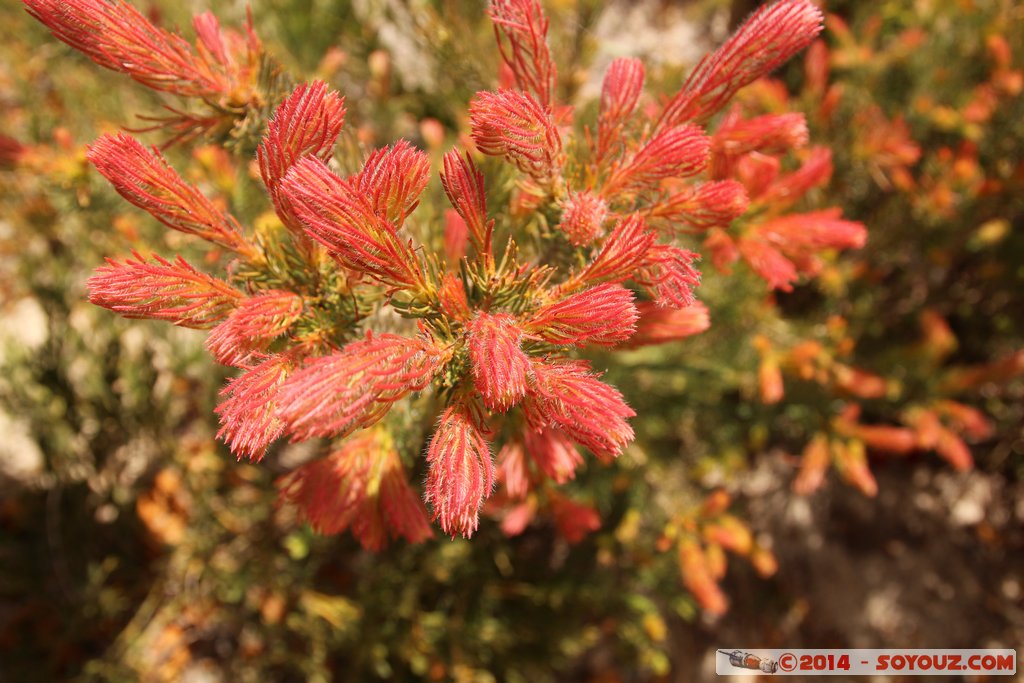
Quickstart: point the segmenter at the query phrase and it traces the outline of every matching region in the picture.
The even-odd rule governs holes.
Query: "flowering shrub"
[[[707,312],[695,299],[697,253],[678,244],[685,235],[702,236],[716,266],[724,270],[740,255],[771,287],[788,290],[800,276],[818,273],[824,252],[862,246],[864,227],[839,218],[838,210],[791,214],[792,203],[829,178],[829,151],[810,147],[803,116],[789,113],[747,117],[736,107],[709,133],[704,127],[738,92],[811,43],[821,28],[821,13],[807,0],[784,0],[758,10],[720,49],[700,62],[681,89],[663,104],[644,98],[644,65],[636,59],[616,59],[605,74],[597,122],[577,129],[573,107],[557,102],[557,70],[546,43],[547,20],[537,0],[500,0],[489,8],[504,63],[506,88],[477,93],[469,105],[469,147],[506,163],[481,170],[473,154],[454,149],[444,156],[441,184],[449,203],[441,252],[430,249],[437,228],[417,220],[416,209],[432,176],[428,155],[403,141],[370,152],[356,172],[344,175],[330,161],[345,118],[344,98],[319,81],[298,85],[273,108],[257,148],[258,170],[277,219],[251,231],[178,174],[161,154],[126,134],[104,135],[89,148],[88,159],[124,198],[172,229],[201,238],[229,254],[223,278],[206,274],[180,258],[134,256],[110,261],[89,280],[90,300],[128,317],[152,318],[210,331],[206,346],[220,363],[241,369],[222,392],[219,435],[236,455],[258,461],[276,439],[328,439],[337,444],[324,459],[302,466],[282,481],[281,496],[318,530],[330,533],[349,528],[368,548],[378,548],[391,536],[419,542],[430,535],[426,509],[412,489],[386,419],[396,406],[440,417],[425,449],[427,473],[423,499],[446,534],[470,536],[497,481],[513,501],[574,477],[581,446],[603,462],[616,458],[633,439],[631,407],[574,349],[666,343],[697,333],[708,325]],[[168,145],[199,136],[240,139],[275,99],[282,77],[261,78],[266,56],[250,25],[244,35],[223,31],[209,13],[195,18],[196,46],[157,27],[124,2],[25,0],[30,12],[62,39],[102,66],[126,73],[144,85],[199,102],[203,114],[183,110],[158,123],[172,132]],[[556,518],[568,502],[553,493],[546,498]],[[782,171],[788,154],[800,156],[794,171]]]

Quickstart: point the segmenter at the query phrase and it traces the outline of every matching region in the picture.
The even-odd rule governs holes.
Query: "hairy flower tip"
[[[819,251],[825,249],[857,249],[863,247],[867,239],[867,231],[864,225],[858,222],[840,219],[841,209],[834,208],[814,212],[799,214],[790,214],[771,219],[757,226],[755,233],[784,251]]]
[[[559,484],[563,484],[569,480],[574,479],[576,470],[583,462],[582,458],[572,440],[562,431],[550,427],[539,430],[526,429],[524,433],[524,441],[523,446],[526,452],[542,473]]]
[[[313,156],[326,162],[330,157],[345,120],[344,98],[320,80],[299,85],[275,110],[267,126],[267,132],[258,148],[257,153],[261,176],[280,217],[287,226],[295,230],[301,230],[301,226],[281,192],[280,185],[288,171],[297,161],[306,156]]]
[[[296,506],[299,520],[308,523],[318,534],[339,534],[348,529],[364,548],[376,553],[384,548],[390,538],[402,537],[415,544],[433,536],[424,506],[409,484],[399,456],[389,435],[378,428],[352,437],[344,442],[340,448],[326,457],[305,465],[278,480],[279,500]]]
[[[608,214],[608,207],[606,201],[598,195],[589,191],[571,192],[562,203],[562,218],[558,227],[567,237],[571,243],[577,246],[583,246],[591,243],[603,234],[603,226]]]
[[[524,404],[528,421],[536,428],[555,427],[575,442],[583,446],[600,459],[607,460],[617,457],[634,438],[634,434],[626,419],[636,415],[617,390],[601,381],[591,372],[589,364],[584,361],[533,361],[533,381],[528,388],[528,399]]]
[[[710,153],[710,139],[699,126],[682,125],[666,129],[658,133],[632,156],[613,168],[605,183],[602,194],[609,196],[622,192],[633,192],[656,189],[662,180],[673,178],[685,178],[698,173],[706,167]]]
[[[559,173],[563,162],[562,141],[551,115],[550,108],[542,105],[531,94],[513,90],[501,90],[493,92],[478,92],[470,104],[471,135],[480,152],[492,156],[501,156],[542,185],[550,184]]]
[[[483,175],[476,167],[469,155],[462,155],[454,149],[444,155],[443,160],[444,169],[441,175],[442,186],[457,215],[461,217],[476,250],[485,254],[490,252],[491,236],[493,221],[487,221],[486,195]]]
[[[443,531],[452,536],[461,535],[469,539],[478,527],[479,509],[492,490],[494,482],[494,468],[489,446],[479,425],[467,405],[455,402],[444,411],[428,447],[426,457],[429,467],[424,498],[433,507],[435,520],[440,520]]]
[[[803,113],[769,114],[745,120],[737,114],[728,116],[715,132],[712,138],[712,176],[722,178],[728,175],[731,159],[755,151],[767,154],[780,154],[805,146],[809,137],[806,119]]]
[[[220,364],[236,366],[246,363],[254,353],[265,351],[272,341],[282,333],[301,316],[303,309],[303,298],[295,293],[281,290],[270,290],[240,302],[238,306],[226,319],[211,330],[206,342],[206,347]]]
[[[469,239],[469,230],[466,223],[455,209],[446,209],[444,215],[444,232],[443,236],[445,256],[450,265],[456,266],[466,255]]]
[[[282,354],[263,357],[258,363],[246,367],[240,376],[230,379],[221,393],[223,400],[216,408],[221,426],[216,436],[227,443],[234,454],[240,458],[244,456],[254,461],[260,460],[270,444],[282,435],[285,425],[276,415],[276,401],[279,389],[294,367],[294,359],[290,356]]]
[[[370,199],[353,188],[352,184],[338,177],[317,157],[306,157],[295,164],[287,174],[282,184],[282,190],[310,236],[325,246],[334,257],[352,271],[364,274],[386,285],[398,288],[416,287],[421,285],[424,278],[418,257],[411,244],[400,237],[395,226],[386,219],[376,213]]]
[[[503,60],[514,76],[517,87],[532,94],[542,105],[552,105],[557,75],[555,64],[551,56],[547,41],[549,22],[538,0],[492,0],[489,14],[495,25],[495,33]]]
[[[461,279],[454,274],[450,272],[444,275],[437,293],[438,302],[444,314],[453,319],[462,322],[468,321],[472,315],[464,285]]]
[[[92,303],[116,312],[127,318],[146,318],[164,320],[180,326],[195,328],[211,327],[224,318],[237,306],[243,295],[227,283],[197,270],[180,257],[172,262],[155,255],[152,262],[147,262],[138,253],[133,252],[134,259],[128,259],[121,263],[108,259],[108,265],[99,268],[88,281],[89,298]]]
[[[242,236],[237,221],[219,209],[196,188],[185,182],[156,149],[149,149],[128,134],[103,135],[89,147],[86,157],[128,202],[146,211],[163,224],[173,229],[197,236],[235,251],[250,253],[254,250]]]
[[[771,203],[776,209],[791,205],[801,198],[812,189],[826,184],[830,178],[833,170],[830,149],[822,147],[816,147],[809,150],[807,158],[799,169],[791,173],[776,177],[773,181],[760,196],[750,193],[763,203]]]
[[[633,277],[655,241],[657,235],[652,231],[648,230],[644,218],[638,214],[633,214],[618,221],[614,229],[605,241],[597,255],[575,279],[584,282],[598,282],[602,281],[620,283]]]
[[[278,414],[285,422],[294,441],[317,437],[344,437],[358,429],[370,426],[383,417],[394,403],[408,394],[425,388],[437,372],[442,361],[441,351],[427,340],[387,334],[375,336],[368,334],[366,339],[351,343],[336,353],[307,361],[301,369],[292,374],[280,391]]]
[[[702,123],[722,108],[739,89],[772,71],[812,42],[822,29],[822,12],[809,0],[781,0],[757,10],[720,49],[700,61],[680,91],[667,105],[659,121],[659,127],[669,127],[690,121]]]
[[[492,314],[481,311],[466,327],[473,379],[486,407],[490,410],[504,412],[520,401],[525,394],[527,377],[530,365],[528,358],[520,346],[523,334],[513,315],[506,313]]]
[[[613,346],[627,339],[634,333],[637,317],[633,291],[614,283],[604,283],[543,306],[528,319],[524,326],[526,331],[543,340],[554,344],[580,346],[591,344]]]
[[[599,109],[598,128],[599,150],[606,151],[610,148],[621,129],[636,108],[643,88],[645,73],[643,62],[636,58],[618,58],[613,60],[605,74],[602,86]]]
[[[656,244],[648,251],[634,279],[639,284],[647,290],[659,305],[680,308],[686,308],[694,302],[693,289],[700,283],[700,273],[692,265],[698,257],[696,253],[676,246]]]
[[[716,227],[727,227],[731,222],[745,213],[749,206],[750,201],[744,186],[735,180],[710,181],[675,193],[654,205],[649,211],[648,216],[670,222],[670,231],[677,232],[687,230],[706,230]]]
[[[710,326],[710,318],[708,309],[703,303],[697,301],[684,308],[673,308],[660,306],[654,302],[638,302],[639,320],[637,326],[637,331],[626,344],[625,348],[635,348],[674,342],[706,331]]]
[[[549,496],[549,503],[557,531],[570,545],[578,544],[591,533],[601,528],[601,519],[599,513],[593,505],[575,501],[565,496],[556,493]]]
[[[429,159],[426,153],[415,148],[407,140],[400,140],[392,146],[379,149],[369,155],[362,170],[353,181],[354,188],[367,196],[377,214],[396,226],[400,226],[416,207],[420,196],[429,180]]]
[[[184,96],[218,100],[252,87],[257,76],[261,45],[251,30],[243,37],[233,33],[223,34],[215,17],[207,13],[196,17],[193,23],[200,39],[198,51],[181,37],[157,27],[131,5],[121,0],[23,0],[28,12],[51,30],[54,36],[83,53],[100,66],[126,74],[147,87]]]

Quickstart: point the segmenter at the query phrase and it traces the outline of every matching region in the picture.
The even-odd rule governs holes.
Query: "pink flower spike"
[[[227,318],[213,329],[207,339],[206,347],[218,362],[225,365],[239,366],[247,362],[254,353],[265,351],[271,342],[285,331],[303,312],[303,298],[293,292],[278,290],[269,290],[251,298],[243,300]]]
[[[554,344],[580,346],[591,344],[613,346],[629,338],[635,330],[637,316],[633,292],[617,284],[605,283],[569,296],[559,301],[545,305],[535,312],[524,324],[524,330],[543,340]]]
[[[563,484],[568,481],[575,478],[575,470],[584,463],[573,442],[562,431],[552,428],[539,430],[525,429],[523,447],[530,458],[545,475],[559,484]]]
[[[424,276],[418,256],[412,246],[398,235],[396,227],[376,213],[370,200],[328,169],[322,161],[314,157],[306,157],[292,167],[282,184],[282,192],[307,230],[308,234],[326,247],[345,267],[357,273],[363,273],[383,284],[398,288],[418,288],[423,286]]]
[[[637,268],[645,259],[656,238],[656,234],[648,229],[642,215],[633,214],[618,221],[615,228],[605,241],[600,251],[593,260],[573,281],[588,283],[605,282],[620,283],[633,277],[636,273]]]
[[[486,195],[483,175],[476,167],[469,155],[462,156],[454,149],[444,155],[443,162],[444,170],[441,176],[442,186],[452,206],[465,223],[471,240],[478,253],[489,255],[491,248],[491,236],[493,221],[487,221]]]
[[[279,216],[288,227],[301,233],[302,227],[281,191],[280,185],[290,168],[304,156],[313,156],[323,161],[329,160],[345,119],[344,98],[321,81],[305,84],[300,84],[275,110],[268,124],[267,132],[258,149],[257,154],[261,175]]]
[[[831,151],[827,148],[821,147],[810,148],[806,161],[794,172],[777,177],[762,195],[758,197],[760,202],[773,205],[777,209],[793,204],[813,188],[821,186],[828,182],[832,173]]]
[[[822,29],[822,11],[809,0],[782,0],[768,5],[764,5],[751,15],[731,38],[714,53],[701,60],[680,91],[667,105],[658,123],[658,130],[688,122],[703,123],[724,107],[738,90],[774,70],[812,42]]]
[[[481,311],[466,327],[474,383],[488,409],[503,413],[516,404],[525,395],[529,360],[520,345],[523,334],[513,315],[505,313],[492,314]]]
[[[592,192],[585,190],[581,192],[572,192],[562,202],[562,218],[558,227],[574,246],[583,246],[591,243],[603,234],[603,226],[608,214],[608,206],[604,199]]]
[[[276,399],[281,385],[294,367],[295,360],[286,354],[263,357],[257,364],[246,367],[241,375],[231,379],[221,393],[223,400],[216,408],[221,426],[216,438],[224,440],[230,447],[233,454],[240,458],[244,456],[253,461],[261,460],[268,446],[282,435],[285,425],[276,415]]]
[[[645,287],[659,305],[686,308],[694,302],[693,289],[700,283],[700,274],[693,266],[693,262],[699,257],[696,253],[675,246],[656,244],[647,253],[634,279],[639,284]]]
[[[532,94],[543,106],[552,106],[557,73],[547,42],[548,21],[539,0],[493,0],[489,10],[489,15],[494,23],[497,42],[504,62],[514,75],[517,87]]]
[[[604,77],[601,94],[598,123],[598,135],[595,160],[599,163],[606,158],[615,146],[623,128],[634,111],[642,92],[645,72],[643,62],[635,58],[616,58],[610,65]]]
[[[673,178],[685,178],[700,172],[708,163],[710,151],[710,140],[699,126],[686,125],[666,129],[656,135],[630,158],[613,168],[603,187],[601,194],[608,197],[623,192],[654,191],[662,180]]]
[[[626,420],[635,415],[617,390],[597,379],[590,371],[590,366],[584,361],[533,361],[534,382],[529,386],[527,413],[533,424],[544,422],[561,430],[572,440],[588,449],[598,458],[608,460],[617,457],[634,438],[634,433]]]
[[[368,427],[380,420],[395,402],[412,392],[421,390],[427,386],[440,368],[442,357],[441,351],[427,340],[406,338],[390,334],[368,335],[366,339],[350,343],[335,354],[310,360],[299,370],[292,374],[279,392],[278,415],[286,424],[293,440],[300,441],[315,437],[344,437],[358,429]]]
[[[210,327],[227,316],[239,303],[244,295],[225,282],[196,270],[179,256],[174,263],[157,256],[152,257],[155,263],[147,263],[138,253],[132,252],[136,260],[128,259],[122,264],[108,258],[108,265],[99,268],[87,282],[90,302],[118,313],[127,318],[146,318],[164,320],[183,327],[202,328]]]
[[[756,151],[766,154],[780,154],[803,147],[807,144],[809,136],[806,119],[803,113],[794,112],[782,114],[770,114],[748,119],[730,115],[716,130],[712,137],[714,177],[725,177],[718,169],[722,162],[741,155]]]
[[[494,92],[478,92],[470,103],[470,117],[473,140],[481,153],[492,156],[501,156],[543,186],[549,185],[559,176],[563,162],[562,141],[551,115],[550,108],[544,106],[527,93],[511,90],[501,90]]]
[[[637,326],[637,331],[623,347],[628,348],[636,348],[673,342],[704,332],[710,327],[709,311],[703,303],[696,301],[686,308],[674,308],[658,306],[655,302],[641,302],[637,305],[640,317]]]
[[[166,226],[184,233],[193,235],[248,256],[255,255],[255,249],[241,234],[241,228],[233,217],[220,210],[195,187],[185,182],[156,149],[147,148],[131,136],[124,134],[102,136],[89,147],[86,157],[127,201],[149,213]]]
[[[776,248],[764,240],[754,237],[744,237],[739,239],[738,244],[739,252],[755,273],[767,282],[771,288],[787,292],[792,291],[792,284],[796,282],[799,276],[797,267]]]
[[[426,457],[429,467],[426,485],[425,500],[433,507],[435,520],[440,520],[443,531],[452,536],[461,535],[469,539],[478,527],[480,506],[491,493],[494,483],[494,467],[489,447],[480,427],[465,404],[457,402],[450,405],[444,412],[428,447]]]
[[[788,214],[771,219],[757,226],[755,230],[757,235],[770,242],[783,251],[798,253],[805,250],[818,251],[825,249],[860,249],[867,241],[867,231],[864,225],[858,222],[844,220],[840,219],[841,211],[838,207],[819,211],[800,214]]]
[[[734,180],[722,180],[703,183],[696,187],[682,190],[655,204],[648,210],[647,215],[651,218],[670,222],[668,229],[671,233],[698,230],[705,230],[716,227],[727,227],[731,222],[745,213],[750,205],[746,190],[742,184]]]
[[[416,207],[419,199],[429,179],[429,160],[426,153],[413,147],[406,140],[400,140],[392,146],[378,149],[368,157],[361,172],[352,181],[354,188],[367,196],[376,214],[399,228]]]

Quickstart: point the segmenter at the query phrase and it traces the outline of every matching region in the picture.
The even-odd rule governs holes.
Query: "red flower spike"
[[[486,197],[483,174],[477,169],[468,153],[464,156],[453,149],[443,156],[444,171],[441,175],[442,185],[446,194],[455,210],[465,223],[471,240],[478,253],[489,255],[491,250],[491,236],[493,221],[487,221]]]
[[[718,127],[712,137],[712,177],[723,178],[730,176],[733,160],[745,154],[756,151],[766,154],[780,154],[806,146],[809,135],[805,115],[800,113],[771,114],[743,120],[737,113],[727,117]]]
[[[778,177],[781,169],[781,163],[777,157],[765,155],[757,152],[753,152],[740,158],[736,165],[735,176],[745,187],[751,200],[760,200],[769,190]]]
[[[426,485],[425,500],[433,507],[435,520],[440,520],[443,531],[452,536],[461,535],[469,539],[478,527],[480,506],[492,491],[494,481],[493,462],[487,441],[467,406],[461,403],[453,403],[445,410],[428,447],[426,457],[429,467]]]
[[[494,314],[482,312],[466,325],[473,381],[486,407],[491,411],[505,412],[521,400],[526,392],[526,383],[530,365],[528,358],[520,346],[523,334],[513,315],[505,313]]]
[[[243,294],[223,281],[196,270],[179,256],[174,263],[153,255],[153,263],[147,263],[138,253],[132,252],[136,260],[128,259],[121,263],[107,258],[108,265],[99,268],[87,282],[90,302],[118,313],[127,318],[146,318],[164,320],[183,327],[200,328],[210,327],[227,316],[243,298]]]
[[[218,101],[222,97],[235,96],[247,86],[251,88],[257,74],[261,46],[251,30],[245,38],[231,34],[227,44],[213,15],[198,15],[194,23],[201,40],[199,53],[181,37],[157,27],[131,5],[120,0],[23,0],[28,12],[51,30],[57,38],[83,53],[100,66],[124,73],[147,87],[184,96]]]
[[[378,149],[369,156],[362,170],[351,182],[355,189],[367,196],[377,214],[398,228],[418,204],[418,200],[429,179],[429,158],[424,152],[415,148],[404,139],[389,147]]]
[[[636,348],[673,342],[704,332],[710,327],[710,319],[707,307],[698,301],[684,308],[673,308],[661,306],[654,302],[644,302],[637,303],[639,317],[636,333],[624,344],[624,348]]]
[[[772,243],[784,251],[795,253],[806,251],[816,252],[826,249],[857,249],[863,247],[867,239],[867,230],[862,223],[839,219],[842,210],[833,208],[809,213],[784,215],[767,221],[757,226],[755,232],[760,238]]]
[[[254,353],[265,351],[271,342],[288,328],[303,312],[303,298],[292,292],[280,290],[270,290],[242,301],[234,311],[211,331],[205,346],[219,363],[232,366],[239,366],[247,362]]]
[[[771,204],[776,209],[784,208],[796,202],[812,189],[824,185],[830,179],[832,172],[831,152],[828,148],[816,147],[810,150],[807,158],[799,169],[791,173],[777,177],[763,194],[757,197],[761,203]]]
[[[613,60],[604,76],[601,93],[598,123],[597,158],[599,162],[609,154],[621,134],[622,129],[635,109],[642,91],[645,73],[643,62],[635,58],[618,58]]]
[[[740,255],[736,242],[723,229],[713,228],[707,233],[702,246],[710,252],[712,264],[720,273],[731,274],[731,265],[739,259]]]
[[[309,235],[325,246],[345,267],[358,273],[363,273],[384,284],[399,288],[423,287],[424,277],[418,257],[411,245],[398,236],[395,226],[376,214],[370,200],[363,196],[348,183],[330,171],[324,163],[315,157],[306,157],[291,168],[282,184],[282,191],[305,226]]]
[[[444,216],[445,220],[444,235],[444,249],[447,260],[450,265],[455,266],[465,257],[469,241],[469,230],[466,223],[455,209],[446,209]]]
[[[549,185],[558,177],[563,161],[561,138],[551,116],[550,108],[544,106],[527,93],[511,90],[501,90],[494,92],[478,92],[470,103],[470,117],[473,140],[481,153],[492,156],[501,156],[542,185]]]
[[[601,521],[599,513],[593,505],[576,502],[567,497],[554,493],[549,498],[549,503],[556,527],[560,535],[571,545],[579,544],[588,534],[601,529]]]
[[[741,238],[738,242],[739,252],[755,273],[767,282],[771,288],[787,292],[792,291],[792,284],[798,280],[798,272],[796,266],[777,249],[764,240],[756,238]]]
[[[216,437],[228,443],[233,454],[240,458],[244,456],[255,462],[261,460],[268,446],[283,434],[285,425],[276,415],[276,399],[281,385],[293,369],[295,361],[290,355],[265,356],[258,364],[247,366],[241,375],[230,379],[220,394],[223,399],[216,409],[221,425]]]
[[[545,475],[559,484],[563,484],[568,481],[575,478],[575,471],[583,463],[583,459],[571,439],[558,429],[546,428],[541,430],[526,429],[524,433],[524,442],[523,447],[530,458]]]
[[[589,364],[583,361],[539,362],[533,361],[533,381],[528,390],[527,418],[533,426],[541,427],[547,424],[559,429],[572,440],[588,449],[598,458],[608,460],[617,457],[634,438],[634,433],[626,420],[636,415],[616,389],[600,381],[591,373]]]
[[[267,132],[258,149],[257,154],[261,175],[280,218],[289,228],[301,232],[302,227],[281,191],[280,185],[290,168],[304,156],[313,156],[325,162],[329,160],[345,119],[344,98],[319,80],[308,84],[301,84],[276,108],[268,124]]]
[[[604,185],[601,194],[610,197],[621,192],[654,190],[662,180],[673,178],[685,178],[698,173],[705,168],[709,160],[711,141],[698,126],[684,125],[667,129],[657,134],[643,147],[624,163],[614,167]]]
[[[302,368],[291,375],[278,394],[278,416],[285,421],[293,440],[300,441],[315,437],[344,437],[358,429],[369,427],[383,417],[394,403],[408,394],[425,388],[438,371],[442,361],[441,350],[422,339],[412,339],[390,334],[368,335],[366,339],[350,343],[335,354],[308,360]]]
[[[554,344],[580,346],[591,344],[613,346],[629,338],[635,330],[637,311],[633,301],[634,293],[618,284],[605,283],[569,296],[559,301],[545,305],[535,312],[524,325],[524,329],[539,338]]]
[[[336,451],[326,457],[304,465],[279,480],[279,501],[297,505],[298,519],[308,523],[319,534],[337,534],[349,529],[364,548],[377,553],[385,546],[389,537],[401,536],[413,543],[422,542],[432,535],[425,509],[409,485],[398,454],[389,436],[376,429],[349,439]]]
[[[526,455],[522,444],[515,441],[508,441],[501,449],[498,455],[498,479],[504,483],[507,496],[512,499],[524,499],[530,491],[530,480],[526,460]]]
[[[595,193],[588,191],[570,193],[562,202],[562,218],[558,227],[567,237],[574,246],[583,246],[591,243],[603,234],[603,226],[608,214],[608,207],[606,201]]]
[[[148,149],[134,138],[125,134],[102,136],[88,148],[87,158],[127,201],[149,213],[166,226],[187,234],[192,234],[248,256],[254,255],[255,248],[246,241],[236,220],[219,209],[196,188],[185,182],[156,149]]]
[[[602,282],[619,283],[629,279],[635,275],[637,267],[643,262],[656,238],[656,233],[648,230],[643,217],[638,214],[633,214],[618,221],[614,230],[605,241],[600,251],[590,264],[577,276],[572,280],[587,283]]]
[[[742,184],[734,180],[723,180],[704,183],[698,186],[680,191],[653,205],[647,212],[648,217],[672,222],[669,229],[674,232],[682,231],[684,227],[676,224],[685,223],[687,229],[706,230],[716,227],[726,227],[747,211],[749,200],[746,190]]]
[[[467,322],[472,316],[463,282],[450,271],[444,275],[437,295],[439,304],[446,315],[460,322]]]
[[[809,0],[781,0],[770,5],[763,6],[750,16],[732,37],[718,50],[700,61],[680,91],[667,105],[658,122],[659,130],[686,122],[703,123],[724,107],[739,89],[774,70],[812,42],[822,29],[822,12]]]
[[[556,68],[546,41],[549,24],[539,0],[493,0],[488,13],[495,25],[495,35],[503,60],[514,76],[517,87],[532,94],[543,106],[552,106],[554,99],[554,91],[557,75]]]
[[[634,278],[637,283],[645,287],[659,305],[680,308],[686,308],[694,302],[693,288],[700,284],[700,274],[693,266],[693,262],[699,257],[696,253],[675,246],[655,244],[646,254]]]
[[[936,402],[934,406],[937,412],[941,414],[959,431],[976,440],[984,440],[990,438],[994,432],[994,426],[991,420],[980,411],[970,406],[951,400],[941,400]]]

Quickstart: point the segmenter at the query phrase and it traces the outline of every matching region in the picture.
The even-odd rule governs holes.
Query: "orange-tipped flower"
[[[89,298],[92,303],[116,312],[127,318],[146,318],[164,320],[180,326],[196,328],[210,327],[226,317],[239,303],[244,295],[225,282],[196,270],[179,256],[174,263],[153,255],[153,263],[147,263],[138,253],[132,252],[136,260],[128,259],[121,263],[108,259],[108,265],[98,268],[95,274],[88,279]]]
[[[444,412],[428,447],[426,457],[429,465],[425,497],[434,510],[434,518],[440,521],[443,531],[451,536],[460,535],[469,538],[477,528],[479,520],[479,509],[492,490],[494,481],[493,462],[489,447],[479,426],[466,405],[457,402],[449,406]]]
[[[680,91],[666,107],[659,122],[660,129],[691,121],[701,123],[723,108],[739,89],[772,71],[812,42],[822,29],[822,12],[809,0],[781,0],[770,5],[763,6],[750,16],[732,37],[714,53],[701,60]]]
[[[830,463],[830,450],[828,438],[823,434],[819,433],[814,436],[804,449],[801,460],[800,470],[792,485],[793,491],[800,495],[807,495],[819,489],[823,483]]]
[[[633,214],[618,221],[615,228],[605,241],[599,253],[574,280],[581,282],[607,282],[618,283],[634,277],[637,268],[647,256],[657,236],[653,231],[647,230],[646,223],[640,214]]]
[[[441,361],[441,351],[424,339],[412,339],[390,334],[368,335],[366,339],[349,344],[334,354],[307,361],[302,368],[291,375],[278,394],[279,415],[286,423],[295,441],[317,437],[343,437],[358,429],[370,426],[384,416],[393,403],[411,392],[422,390],[438,371]]]
[[[474,383],[486,406],[491,410],[504,412],[520,401],[525,394],[527,377],[530,368],[529,359],[520,347],[523,332],[512,315],[505,313],[494,314],[482,312],[466,325]]]
[[[483,175],[477,168],[468,154],[464,156],[453,149],[443,156],[444,171],[441,175],[442,186],[454,209],[464,222],[474,246],[478,253],[489,255],[491,247],[491,236],[493,221],[487,220],[486,196]]]
[[[635,415],[617,390],[601,381],[591,372],[589,364],[584,361],[536,362],[532,364],[534,381],[528,389],[529,403],[526,407],[527,418],[534,427],[541,428],[551,425],[558,428],[574,441],[588,449],[598,458],[611,459],[618,456],[635,436],[626,419]]]
[[[87,158],[127,201],[149,213],[160,222],[173,229],[196,236],[244,254],[253,254],[254,248],[244,238],[236,220],[216,207],[195,187],[185,182],[156,149],[149,149],[128,134],[102,136],[88,148]]]
[[[493,0],[488,13],[495,25],[495,33],[503,60],[514,76],[517,87],[532,94],[544,106],[552,106],[557,73],[546,41],[549,23],[539,0]]]
[[[420,196],[429,180],[429,160],[426,153],[413,147],[404,139],[389,147],[378,149],[369,156],[362,170],[352,181],[353,188],[368,197],[376,214],[398,228],[416,207]]]
[[[542,185],[549,185],[559,174],[563,162],[561,138],[551,116],[550,109],[541,104],[528,93],[511,90],[501,90],[494,92],[478,92],[470,104],[472,136],[480,152],[492,156],[501,156]]]
[[[384,284],[399,288],[420,287],[424,279],[419,260],[412,246],[398,235],[396,227],[376,213],[370,198],[362,194],[352,185],[331,172],[323,162],[314,157],[307,157],[294,165],[287,175],[282,185],[282,190],[310,235],[325,246],[346,267],[358,273],[363,273]]]
[[[656,189],[661,180],[673,178],[685,178],[700,172],[708,163],[710,151],[710,140],[699,126],[683,125],[666,129],[657,134],[631,157],[612,170],[602,189],[602,195],[611,196],[620,192],[631,192]]]
[[[684,189],[671,195],[665,200],[655,203],[648,211],[647,215],[652,218],[670,221],[669,228],[672,232],[691,230],[705,230],[716,227],[726,227],[734,220],[745,213],[749,205],[749,199],[745,187],[735,180],[723,180],[704,183],[698,186]]]
[[[603,226],[608,214],[608,206],[606,201],[598,195],[589,191],[585,190],[580,192],[571,192],[562,202],[562,218],[558,227],[567,237],[571,243],[577,246],[583,246],[591,243],[603,234]]]
[[[240,302],[234,311],[211,331],[205,345],[217,361],[225,365],[237,366],[246,363],[254,353],[265,351],[272,341],[286,330],[303,312],[303,298],[293,292],[278,290],[270,290]]]
[[[387,543],[388,539],[400,536],[413,543],[421,542],[432,536],[425,508],[408,483],[400,458],[389,435],[378,428],[348,439],[340,448],[326,457],[304,465],[281,479],[278,484],[280,501],[296,505],[299,519],[307,523],[319,534],[338,534],[349,528],[354,536],[367,550],[380,551]]]
[[[554,344],[579,346],[590,344],[613,346],[629,338],[635,330],[637,315],[633,292],[617,284],[605,283],[569,296],[559,301],[545,305],[535,312],[524,325],[525,329],[539,338]]]
[[[659,305],[686,308],[694,302],[693,288],[700,283],[700,273],[693,267],[693,263],[699,256],[695,253],[677,246],[657,244],[651,247],[645,256],[634,280],[647,289]]]
[[[710,316],[707,308],[702,302],[696,301],[684,308],[675,308],[660,306],[656,302],[645,301],[637,304],[639,316],[636,333],[625,343],[624,348],[633,348],[674,342],[705,331],[710,327]]]
[[[344,98],[320,81],[307,84],[301,84],[276,108],[268,124],[267,133],[256,152],[262,177],[281,220],[291,229],[301,231],[302,227],[281,191],[280,185],[290,168],[303,157],[311,155],[326,162],[330,157],[345,120]]]
[[[270,444],[282,435],[285,425],[276,415],[278,389],[294,368],[295,362],[291,355],[281,354],[264,357],[256,364],[246,367],[242,374],[229,380],[225,388],[221,391],[222,401],[216,408],[221,426],[217,436],[228,444],[235,455],[239,457],[245,456],[254,461],[260,460]]]
[[[678,550],[678,558],[683,584],[693,595],[702,609],[711,614],[718,615],[724,614],[728,608],[728,601],[717,582],[709,560],[706,554],[698,541],[690,537],[686,537],[679,541]]]

